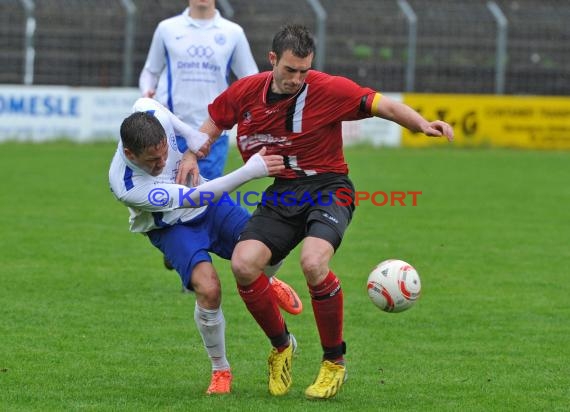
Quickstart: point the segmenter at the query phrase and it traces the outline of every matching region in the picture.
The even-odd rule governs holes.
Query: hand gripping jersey
[[[286,178],[293,178],[331,172],[347,175],[348,169],[342,150],[342,121],[356,120],[373,116],[374,107],[382,96],[372,89],[359,86],[349,79],[311,70],[305,79],[305,83],[297,93],[286,99],[273,103],[267,103],[267,93],[272,81],[272,72],[265,72],[239,80],[234,83],[208,106],[210,116],[219,129],[230,129],[237,122],[237,145],[245,162],[264,145],[268,148],[267,154],[279,154],[284,156],[287,168],[277,177]]]

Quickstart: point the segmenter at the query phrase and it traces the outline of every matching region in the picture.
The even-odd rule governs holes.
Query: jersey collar
[[[263,93],[262,100],[264,105],[268,105],[267,97],[268,91],[271,86],[273,78],[273,72],[268,70],[267,74],[264,87],[263,88]],[[305,81],[298,91],[294,94],[291,95],[288,99],[282,100],[280,101],[290,101],[296,98],[305,88],[307,83],[306,80]]]
[[[198,21],[189,16],[190,9],[191,8],[187,7],[182,14],[187,24],[194,27],[199,28],[204,28],[219,27],[220,25],[221,15],[217,9],[215,9],[215,13],[214,17],[210,20],[210,24],[206,26],[202,26]]]

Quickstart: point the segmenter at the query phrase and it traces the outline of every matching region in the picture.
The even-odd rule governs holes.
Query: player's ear
[[[135,156],[133,152],[129,149],[124,147],[123,150],[124,153],[127,158],[128,159],[132,161],[135,159]]]
[[[269,53],[269,60],[272,66],[275,66],[277,63],[277,56],[275,52],[271,51]]]

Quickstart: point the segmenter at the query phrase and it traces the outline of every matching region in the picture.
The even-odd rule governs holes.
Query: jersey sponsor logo
[[[200,70],[201,69],[205,71],[214,72],[219,72],[222,68],[218,65],[213,64],[207,61],[200,62],[194,61],[189,62],[183,61],[178,61],[176,67],[181,70],[185,69],[189,70],[196,69]]]
[[[200,63],[198,62],[194,62],[178,61],[177,64],[177,69],[199,69],[200,67]]]
[[[238,144],[241,151],[245,151],[254,149],[254,148],[270,144],[282,147],[291,145],[291,142],[289,141],[287,136],[282,136],[278,137],[267,134],[255,134],[250,136],[246,135],[240,136],[238,138]]]
[[[188,55],[191,57],[207,58],[211,58],[214,54],[214,50],[210,47],[209,46],[191,45],[187,50]]]
[[[210,46],[192,45],[186,50],[189,57],[194,60],[188,61],[181,60],[176,62],[176,68],[180,70],[196,70],[213,73],[221,72],[222,69],[220,65],[216,64],[212,60],[215,54],[214,50]]]
[[[202,62],[202,64],[201,66],[203,70],[205,70],[213,72],[217,72],[221,70],[221,67],[218,65],[213,64],[209,62]]]
[[[252,119],[252,117],[251,112],[247,111],[243,114],[243,123],[246,124],[250,123]]]

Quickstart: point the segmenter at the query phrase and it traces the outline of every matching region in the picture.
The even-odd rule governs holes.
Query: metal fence
[[[348,76],[361,83],[386,92],[411,92],[570,95],[570,1],[564,0],[220,0],[217,4],[224,15],[242,25],[249,39],[255,59],[262,70],[268,69],[267,55],[273,34],[282,23],[293,22],[305,23],[316,35],[318,48],[314,67],[336,74]],[[0,0],[0,83],[85,86],[135,86],[146,57],[153,31],[160,20],[181,12],[188,3],[182,0]]]

